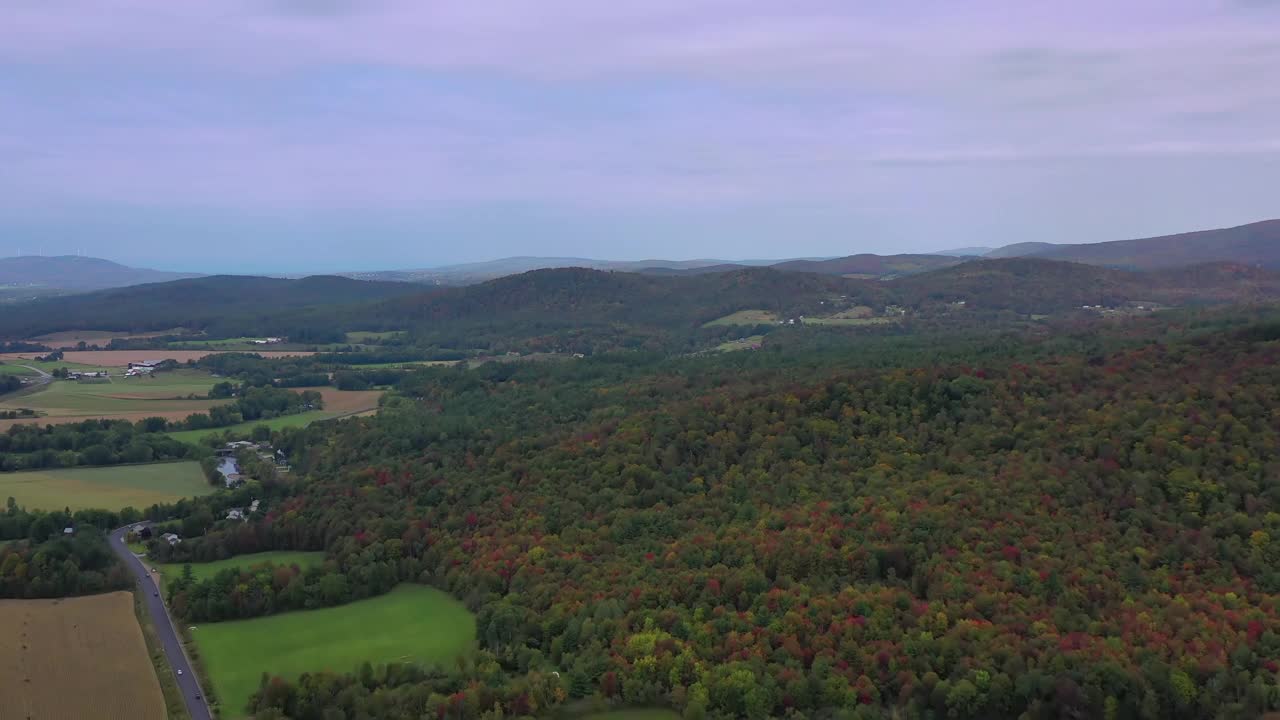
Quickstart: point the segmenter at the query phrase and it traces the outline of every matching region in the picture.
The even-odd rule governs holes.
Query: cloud
[[[1039,192],[1045,204],[1077,202],[1081,181],[1160,163],[1249,163],[1249,182],[1274,184],[1280,110],[1280,17],[1256,5],[1178,0],[1054,4],[995,2],[901,4],[882,2],[726,0],[680,1],[513,0],[502,3],[400,0],[238,0],[178,4],[159,0],[9,0],[0,30],[0,219],[26,208],[76,203],[162,210],[196,206],[230,213],[403,212],[464,206],[534,205],[565,213],[718,213],[749,218],[767,207],[874,209],[885,232],[905,233],[919,197],[947,213],[947,181],[996,192]]]

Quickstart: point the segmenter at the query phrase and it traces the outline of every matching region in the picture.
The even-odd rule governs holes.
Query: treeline
[[[452,592],[478,613],[478,642],[498,663],[494,683],[470,683],[448,699],[447,716],[469,718],[511,709],[521,677],[555,669],[567,699],[594,697],[631,706],[670,705],[690,717],[1247,718],[1280,708],[1280,486],[1280,347],[1265,330],[1218,333],[1127,346],[1094,332],[1053,341],[1073,351],[1037,359],[1027,348],[971,356],[970,361],[837,368],[807,359],[709,360],[649,367],[591,362],[561,367],[415,373],[416,403],[397,399],[376,417],[297,433],[295,455],[308,480],[257,531],[279,547],[378,547],[397,540],[422,580]],[[318,676],[295,682],[272,679],[256,701],[262,718],[314,705],[319,688],[347,689],[350,713],[386,717],[438,691],[437,680]],[[250,530],[223,529],[206,536],[206,543]]]
[[[19,376],[8,374],[0,374],[0,395],[6,394],[20,389],[25,385]]]
[[[234,391],[235,399],[229,404],[213,406],[205,413],[193,413],[181,421],[168,423],[171,430],[194,430],[224,427],[257,420],[264,420],[323,408],[323,399],[321,393],[311,390],[297,391],[273,387],[245,387]],[[221,397],[225,388],[216,387],[210,391],[210,397]]]
[[[511,675],[489,652],[478,651],[470,658],[461,658],[456,668],[428,668],[408,663],[393,663],[375,666],[365,662],[357,672],[346,674],[319,672],[303,673],[297,680],[290,682],[264,674],[259,689],[252,698],[248,709],[258,720],[277,720],[331,716],[383,718],[429,717],[434,718],[460,718],[479,717],[484,712],[503,717],[536,717],[549,715],[564,702],[567,696],[562,679],[552,672],[538,671]]]
[[[0,471],[8,472],[33,469],[142,463],[193,458],[200,452],[163,434],[170,425],[162,418],[149,418],[136,422],[96,419],[73,423],[49,425],[26,424],[14,425],[0,435]]]
[[[50,598],[89,594],[130,588],[131,584],[129,572],[111,551],[102,532],[87,526],[68,537],[59,537],[39,543],[21,540],[0,546],[0,598]]]
[[[304,570],[294,566],[267,563],[244,568],[229,568],[202,582],[186,576],[169,585],[169,605],[176,614],[187,620],[209,622],[253,617],[294,610],[314,609],[343,604],[386,593],[403,580],[416,580],[421,569],[413,559],[406,558],[397,540],[365,548],[352,555],[340,553],[334,562]]]
[[[131,509],[121,513],[93,510],[70,512],[28,511],[18,506],[13,498],[8,498],[5,509],[0,515],[0,598],[44,598],[88,594],[130,587],[128,570],[120,565],[108,546],[105,531],[123,524],[141,519],[141,512]],[[66,527],[74,531],[70,536],[64,533]]]

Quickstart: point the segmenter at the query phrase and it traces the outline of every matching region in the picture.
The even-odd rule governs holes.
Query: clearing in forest
[[[779,318],[776,313],[764,310],[742,310],[705,323],[704,327],[743,325],[776,324]]]
[[[379,399],[384,392],[380,390],[347,391],[327,387],[323,388],[306,388],[318,390],[323,397],[324,409],[281,416],[267,420],[257,420],[226,427],[170,432],[169,436],[184,442],[196,444],[210,436],[221,436],[228,432],[234,435],[246,435],[259,425],[265,425],[274,431],[286,428],[303,427],[317,421],[366,414],[377,410]]]
[[[207,481],[197,462],[167,462],[152,464],[81,468],[57,468],[0,474],[0,498],[14,497],[19,505],[29,509],[60,510],[67,507],[73,510],[92,508],[118,510],[130,506],[141,510],[158,503],[170,503],[184,498],[212,493],[214,489]]]
[[[293,679],[305,671],[331,670],[337,672],[353,672],[365,661],[375,664],[399,661],[435,665],[451,665],[457,657],[472,652],[475,639],[475,617],[459,602],[437,589],[405,583],[387,594],[331,608],[293,612],[247,620],[199,624],[192,634],[224,717],[242,717],[250,696],[257,690],[262,672]]]
[[[164,698],[135,615],[132,594],[126,591],[56,600],[0,600],[0,718],[101,718],[105,720],[164,720],[166,713]]]

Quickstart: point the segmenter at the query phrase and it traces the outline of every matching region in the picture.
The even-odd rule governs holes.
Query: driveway
[[[132,525],[114,530],[110,536],[110,547],[121,559],[144,588],[142,593],[147,611],[151,616],[166,657],[175,673],[175,677],[189,714],[192,720],[211,720],[213,716],[207,704],[197,678],[183,649],[181,641],[161,596],[158,576],[150,571],[144,559],[134,555],[125,542],[125,536]]]

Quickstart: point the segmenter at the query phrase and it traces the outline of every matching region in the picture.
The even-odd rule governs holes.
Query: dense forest
[[[1280,326],[1273,318],[1189,314],[1063,329],[1051,336],[959,336],[930,352],[922,339],[886,337],[863,345],[674,360],[640,354],[608,355],[577,363],[424,370],[410,375],[378,416],[277,434],[295,462],[297,477],[269,488],[280,497],[259,522],[218,523],[176,547],[170,561],[273,549],[326,550],[327,563],[302,573],[280,568],[245,569],[178,589],[174,604],[190,617],[243,617],[380,592],[403,580],[435,585],[463,599],[477,614],[480,652],[472,666],[433,673],[399,666],[267,682],[254,702],[258,717],[309,717],[330,706],[352,715],[466,717],[530,711],[589,696],[632,706],[669,705],[689,717],[986,717],[1246,718],[1280,706],[1280,401]],[[188,503],[187,515],[217,500]]]
[[[121,565],[108,546],[105,532],[111,528],[141,519],[143,514],[132,509],[119,513],[95,510],[68,512],[26,511],[8,497],[4,511],[0,513],[0,564],[0,598],[44,598],[88,594],[126,588],[131,585],[127,569]],[[63,532],[70,527],[72,534]]]

